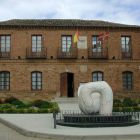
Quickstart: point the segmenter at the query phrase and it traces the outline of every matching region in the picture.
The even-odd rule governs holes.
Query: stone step
[[[59,97],[61,98],[56,98],[52,100],[51,101],[51,102],[64,103],[78,103],[78,98],[76,97]]]

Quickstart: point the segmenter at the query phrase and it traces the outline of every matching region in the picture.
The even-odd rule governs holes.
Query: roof
[[[89,20],[73,19],[15,19],[11,20],[0,22],[0,26],[40,26],[53,27],[51,26],[56,27],[129,27],[140,28],[140,26],[136,25],[128,25],[117,23],[110,22],[97,20]]]

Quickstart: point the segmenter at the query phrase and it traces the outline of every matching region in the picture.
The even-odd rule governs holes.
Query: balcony
[[[103,49],[102,52],[92,52],[92,48],[89,48],[88,51],[88,59],[108,59],[108,49],[106,49],[103,53]]]
[[[0,52],[0,59],[9,59],[10,57],[10,52]]]
[[[57,48],[57,59],[77,59],[77,48],[72,48],[70,51],[69,49],[69,53],[68,50],[64,49],[63,48],[63,52],[62,53],[62,48]]]
[[[122,59],[131,59],[132,57],[132,50],[129,52],[122,52]]]
[[[32,52],[32,49],[30,48],[26,48],[26,59],[46,59],[47,57],[47,48],[42,47],[40,52]]]

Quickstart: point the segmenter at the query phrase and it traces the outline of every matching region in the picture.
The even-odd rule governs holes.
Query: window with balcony
[[[10,90],[10,72],[9,72],[3,71],[5,72],[0,72],[0,90]]]
[[[123,72],[122,77],[123,75],[123,89],[126,90],[126,89],[131,90],[132,88],[132,74],[134,73],[130,72]]]
[[[60,58],[58,59],[63,58],[75,58],[73,59],[77,58],[77,49],[76,48],[72,48],[72,36],[68,35],[65,36],[64,34],[62,37],[61,35],[61,40],[62,44],[61,42],[62,45],[60,49],[58,46],[57,53],[57,58]]]
[[[32,58],[30,59],[34,58],[32,59],[36,58],[34,59],[38,58],[41,59],[39,58],[44,58],[45,60],[46,56],[46,48],[42,47],[42,36],[40,35],[32,35],[31,38],[32,42],[31,40],[32,44],[31,42],[31,49],[30,47],[26,49],[26,58]]]
[[[101,41],[98,41],[98,38],[100,38],[96,36],[92,36],[92,52],[95,53],[101,53],[102,51],[101,45]]]
[[[41,90],[42,88],[42,73],[40,72],[34,71],[36,72],[32,72],[31,75],[31,89],[34,90]]]
[[[93,82],[98,81],[103,81],[103,72],[96,71],[98,72],[93,72]]]
[[[10,36],[2,36],[4,35],[0,36],[0,58],[10,58]]]
[[[71,39],[72,41],[71,36],[62,36],[62,52],[65,53],[69,52],[67,53],[71,52],[71,48],[72,50],[71,45]]]
[[[105,51],[105,48],[103,52],[102,48],[102,41],[98,41],[98,38],[100,37],[96,36],[92,36],[92,46],[88,48],[88,58],[93,59],[107,59],[108,58],[107,53],[107,48]]]
[[[32,36],[32,52],[36,52],[34,53],[38,52],[41,52],[41,40],[42,36]]]
[[[131,37],[129,37],[124,36],[122,37],[121,38],[122,53],[122,58],[131,58],[132,57],[131,44],[130,46],[131,42]]]

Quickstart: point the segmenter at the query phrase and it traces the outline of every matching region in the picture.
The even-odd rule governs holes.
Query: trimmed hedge
[[[20,108],[16,109],[10,108],[2,108],[0,109],[0,113],[52,113],[53,111],[53,109],[54,108],[56,111],[57,113],[58,111],[59,113],[60,109],[57,103],[50,103],[52,104],[53,108],[44,108],[42,109],[27,109],[23,108],[25,109]],[[12,105],[8,104],[6,104],[4,105],[9,107]]]
[[[0,113],[52,113],[53,111],[52,107],[51,109],[14,109],[8,108],[10,109],[0,109]]]
[[[124,107],[126,108],[120,107],[114,107],[113,110],[113,112],[140,112],[140,107]]]

